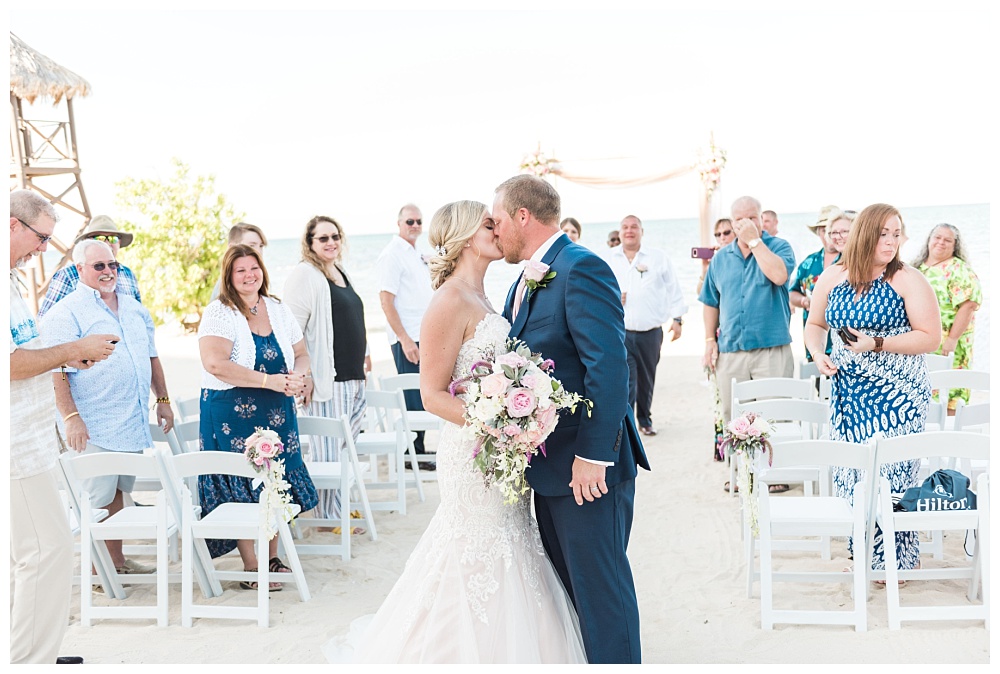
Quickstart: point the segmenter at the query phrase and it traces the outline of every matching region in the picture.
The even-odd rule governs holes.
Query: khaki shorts
[[[114,499],[116,492],[131,493],[136,480],[135,476],[120,475],[122,476],[109,475],[81,480],[81,490],[90,493],[92,507],[103,508],[110,504]],[[96,454],[111,451],[88,442],[86,449],[80,455]]]

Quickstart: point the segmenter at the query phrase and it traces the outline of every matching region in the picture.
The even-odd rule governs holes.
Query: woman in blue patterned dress
[[[318,501],[317,492],[302,460],[295,408],[295,396],[307,396],[311,392],[310,363],[302,331],[288,307],[268,295],[268,276],[259,252],[249,246],[237,245],[228,249],[223,258],[219,298],[206,307],[199,329],[199,345],[203,367],[200,413],[200,445],[203,450],[243,452],[245,439],[258,427],[272,429],[280,435],[286,448],[278,457],[284,460],[286,481],[290,483],[290,496],[305,511],[314,508]],[[215,475],[199,477],[199,491],[203,512],[207,513],[225,502],[256,503],[261,489],[253,489],[249,478]],[[246,571],[256,571],[258,563],[252,540],[208,540],[208,548],[214,558],[238,548]],[[291,571],[277,556],[276,536],[270,543],[269,568],[273,573]],[[241,588],[254,589],[254,583],[241,583]],[[280,583],[271,583],[271,590],[281,589]]]
[[[864,443],[875,437],[890,437],[923,431],[931,392],[924,355],[934,351],[940,343],[940,319],[934,292],[922,273],[899,260],[903,221],[897,209],[885,204],[873,204],[859,213],[851,230],[842,262],[826,269],[816,283],[804,343],[817,356],[815,361],[820,372],[832,377],[830,439]],[[911,461],[883,466],[882,475],[888,479],[893,492],[901,492],[916,483],[918,461]],[[918,538],[915,532],[896,533],[897,558],[901,569],[919,568]],[[836,469],[833,479],[839,496],[851,498],[859,476],[857,470]],[[876,530],[872,559],[872,569],[885,569],[881,532]],[[843,328],[852,342],[836,337],[831,355],[823,354],[828,331]]]

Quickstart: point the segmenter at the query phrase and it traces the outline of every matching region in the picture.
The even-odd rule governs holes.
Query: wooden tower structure
[[[91,87],[86,80],[33,49],[11,32],[10,40],[11,170],[11,190],[30,189],[45,197],[57,207],[83,219],[72,238],[90,222],[91,214],[81,178],[73,104],[74,97],[88,95]],[[46,291],[51,274],[67,262],[71,248],[56,236],[48,243],[62,254],[62,260],[47,273],[42,256],[37,256],[23,270],[29,291],[29,301],[37,312],[39,299]],[[55,120],[36,119],[40,111],[31,109],[36,99],[52,99],[54,105],[44,113]]]

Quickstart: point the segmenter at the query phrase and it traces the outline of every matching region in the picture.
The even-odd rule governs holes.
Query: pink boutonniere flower
[[[528,296],[539,288],[545,287],[557,274],[553,271],[549,271],[549,266],[543,263],[528,260],[525,264],[524,275]]]
[[[638,274],[639,272],[641,279],[645,273],[649,270],[648,266],[644,264],[638,264],[635,268]]]

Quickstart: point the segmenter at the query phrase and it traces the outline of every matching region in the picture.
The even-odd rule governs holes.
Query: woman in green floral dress
[[[936,353],[946,355],[954,354],[953,367],[959,369],[971,368],[974,327],[974,314],[982,302],[982,292],[979,280],[966,259],[959,230],[951,224],[940,224],[932,229],[918,257],[913,263],[928,279],[936,295],[939,305],[942,324],[942,344]],[[948,413],[953,415],[959,397],[968,403],[970,393],[968,389],[953,389],[949,394]]]

